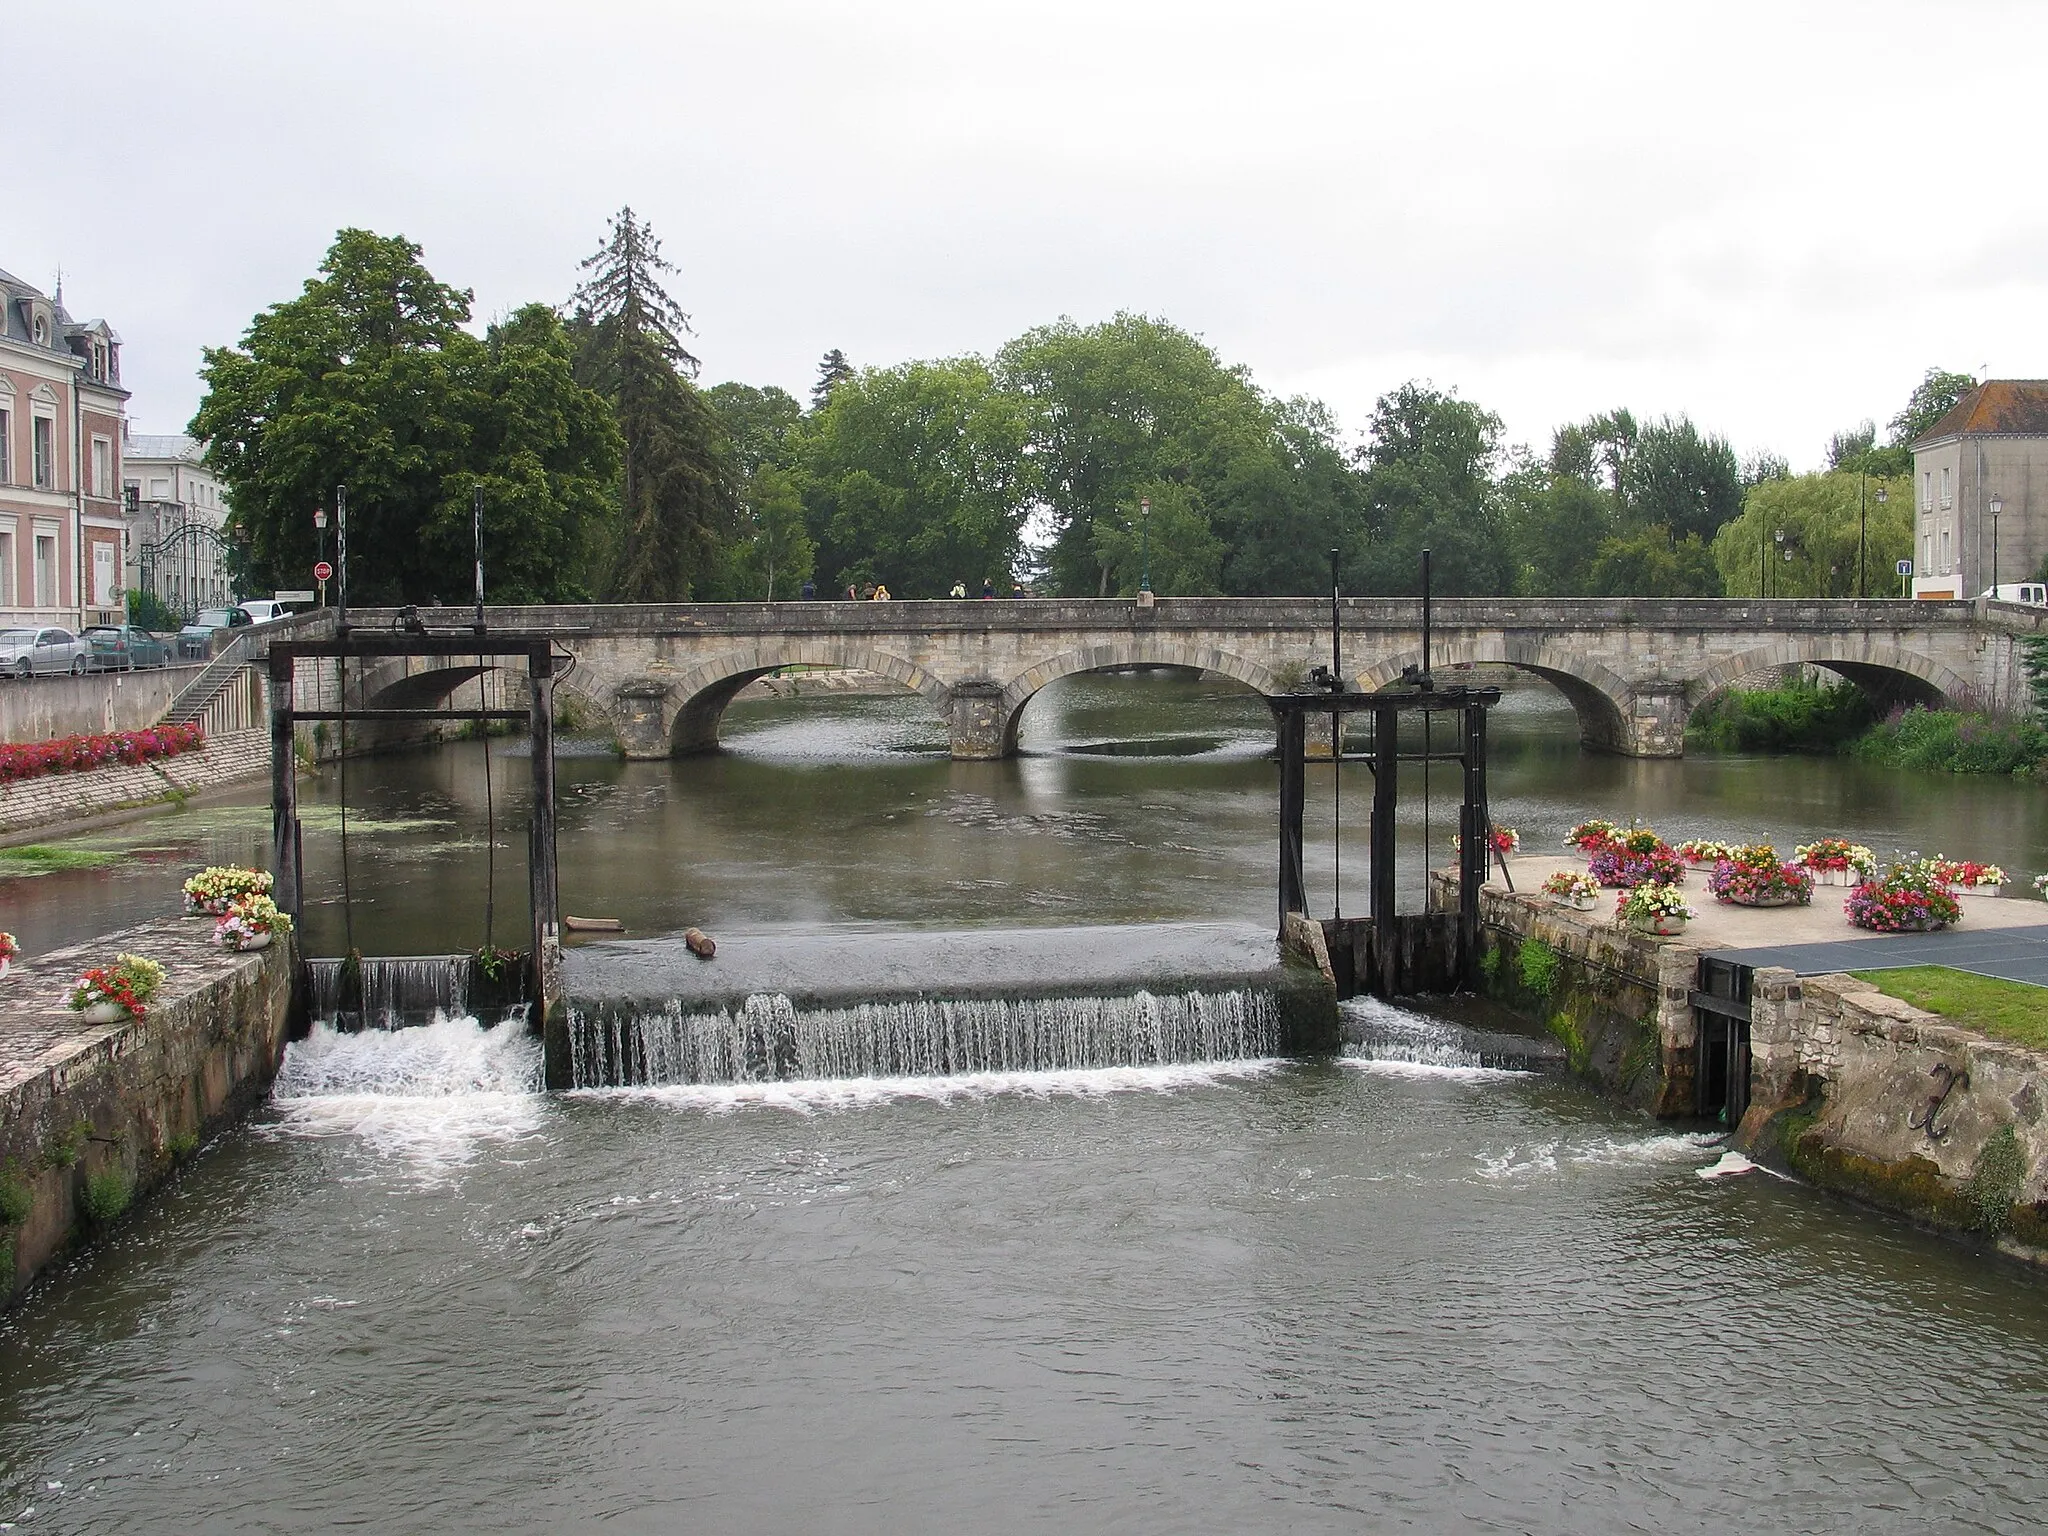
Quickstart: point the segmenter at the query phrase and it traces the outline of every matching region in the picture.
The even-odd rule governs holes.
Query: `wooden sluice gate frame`
[[[532,805],[529,825],[530,983],[536,1026],[559,995],[560,922],[552,727],[557,631],[487,631],[480,622],[468,632],[368,631],[343,625],[334,639],[276,641],[268,649],[273,830],[272,854],[277,904],[299,922],[303,903],[303,856],[295,777],[295,727],[299,721],[348,721],[526,720],[531,736]],[[429,707],[348,708],[347,662],[414,657],[454,662],[475,659],[480,688],[487,662],[523,658],[531,688],[526,709]],[[338,661],[341,708],[297,709],[294,688],[297,662],[302,659]]]
[[[1279,717],[1279,845],[1278,902],[1281,937],[1285,941],[1291,915],[1309,918],[1304,862],[1307,720],[1311,714],[1331,717],[1331,762],[1338,815],[1332,824],[1332,847],[1337,873],[1332,916],[1320,924],[1341,998],[1366,993],[1380,997],[1469,990],[1475,985],[1479,953],[1479,897],[1493,852],[1487,793],[1487,711],[1501,699],[1498,687],[1438,687],[1430,671],[1431,615],[1429,550],[1422,551],[1422,648],[1420,665],[1407,667],[1399,683],[1368,693],[1353,690],[1343,676],[1336,551],[1332,550],[1331,667],[1313,669],[1306,687],[1268,701]],[[1458,904],[1455,912],[1400,913],[1397,900],[1397,827],[1400,764],[1454,762],[1460,765],[1462,797],[1459,815]],[[1341,784],[1344,761],[1344,722],[1362,713],[1373,721],[1372,747],[1362,758],[1372,775],[1373,794],[1368,847],[1368,916],[1345,918],[1341,912]],[[1427,724],[1438,713],[1456,716],[1460,727],[1456,751],[1435,752]],[[1419,713],[1426,719],[1424,751],[1403,753],[1398,739],[1401,720]]]

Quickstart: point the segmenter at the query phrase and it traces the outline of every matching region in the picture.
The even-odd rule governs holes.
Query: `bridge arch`
[[[1230,678],[1266,697],[1283,691],[1281,682],[1269,668],[1232,652],[1143,635],[1138,635],[1058,654],[1027,669],[1004,685],[995,709],[1001,728],[1000,755],[1014,755],[1022,712],[1033,696],[1052,682],[1079,673],[1134,666],[1176,666],[1217,673]]]
[[[899,656],[876,649],[861,638],[816,638],[772,640],[710,658],[671,682],[659,679],[635,680],[619,685],[614,713],[621,723],[621,738],[630,756],[638,745],[660,752],[657,744],[629,739],[629,732],[638,736],[629,723],[633,698],[657,693],[676,709],[666,726],[664,747],[668,756],[715,750],[723,713],[737,693],[750,682],[783,666],[802,665],[861,670],[888,677],[923,695],[942,720],[950,721],[951,690],[936,675]]]
[[[1599,662],[1547,642],[1489,635],[1472,641],[1448,636],[1432,645],[1431,668],[1481,663],[1504,664],[1541,678],[1557,689],[1574,708],[1583,744],[1601,750],[1627,753],[1636,750],[1630,723],[1634,691],[1623,678]],[[1395,683],[1408,665],[1420,665],[1420,648],[1388,657],[1355,675],[1358,686],[1368,692]]]
[[[1968,680],[1936,661],[1875,637],[1788,636],[1721,661],[1694,679],[1687,689],[1688,713],[1747,674],[1773,668],[1810,664],[1830,670],[1873,694],[1938,708],[1965,702],[1974,692]]]

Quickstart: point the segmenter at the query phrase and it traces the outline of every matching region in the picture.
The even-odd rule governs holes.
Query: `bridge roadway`
[[[1291,689],[1330,653],[1328,599],[1161,598],[1149,609],[1124,598],[492,607],[485,614],[492,629],[550,630],[576,659],[555,685],[612,726],[627,757],[657,758],[715,749],[724,708],[750,680],[793,665],[866,669],[918,691],[947,725],[955,758],[990,759],[1015,753],[1023,707],[1046,684],[1078,672],[1151,663],[1204,668],[1268,697]],[[1436,601],[1433,660],[1439,673],[1470,663],[1503,663],[1549,681],[1572,703],[1587,747],[1641,757],[1679,757],[1689,715],[1709,696],[1758,669],[1810,662],[1901,702],[1994,704],[2025,699],[2018,641],[2048,628],[2048,613],[2000,603],[1826,600],[1449,598]],[[1417,600],[1354,598],[1343,601],[1345,671],[1362,690],[1388,684],[1421,655]],[[352,705],[416,705],[444,698],[480,668],[378,663],[350,686]],[[470,609],[422,609],[435,630],[466,626]],[[355,610],[353,621],[369,629],[395,626],[394,610]],[[327,626],[313,618],[297,626],[302,636]]]

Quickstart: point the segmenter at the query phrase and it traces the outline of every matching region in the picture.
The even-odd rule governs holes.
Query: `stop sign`
[[[323,560],[316,563],[312,570],[317,581],[324,582],[332,578],[333,568],[329,562]]]

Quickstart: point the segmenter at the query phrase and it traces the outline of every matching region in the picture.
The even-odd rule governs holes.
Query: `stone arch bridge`
[[[1267,696],[1290,690],[1330,653],[1328,599],[1188,599],[1139,606],[1128,600],[1002,600],[501,607],[486,610],[491,629],[548,630],[573,660],[554,686],[611,724],[627,757],[657,758],[715,749],[723,710],[750,680],[793,665],[867,669],[917,690],[948,728],[954,758],[987,760],[1015,753],[1023,707],[1045,685],[1076,672],[1151,664],[1203,668]],[[2048,627],[2048,615],[2006,604],[1872,601],[1467,598],[1436,601],[1432,661],[1440,674],[1471,663],[1503,663],[1553,683],[1573,705],[1587,747],[1639,757],[1679,757],[1689,715],[1709,696],[1759,669],[1811,663],[1901,702],[1997,703],[2026,697],[2016,654],[2020,637]],[[1383,686],[1420,658],[1419,602],[1409,598],[1344,600],[1344,670],[1361,689]],[[444,698],[480,674],[476,662],[452,666],[373,669],[350,684],[351,703],[397,707]],[[470,610],[424,609],[419,617],[437,631],[466,625]],[[398,621],[392,610],[356,610],[358,626],[387,629]]]

